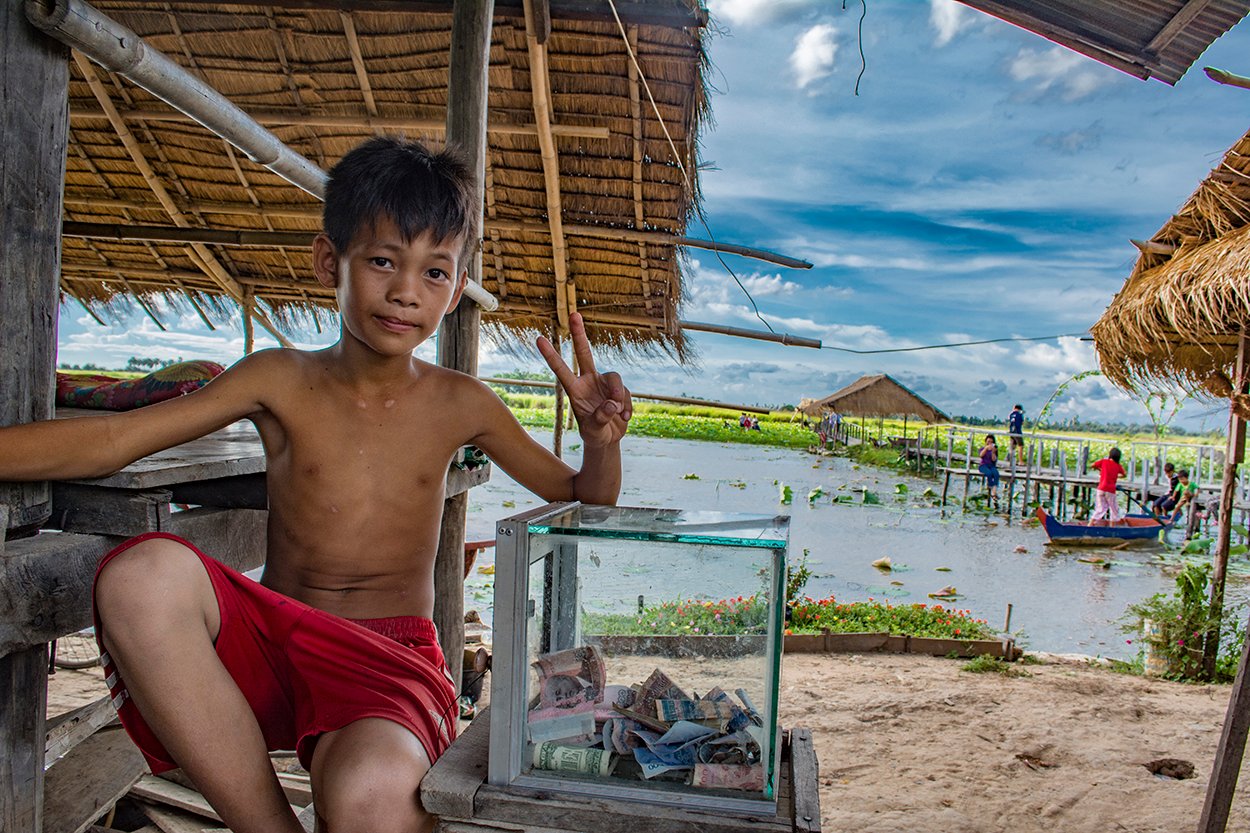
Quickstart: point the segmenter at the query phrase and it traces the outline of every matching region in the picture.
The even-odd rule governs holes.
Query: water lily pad
[[[877,494],[866,489],[863,492],[863,503],[869,505],[879,505],[881,502]]]
[[[952,568],[945,566],[940,566],[936,568],[935,567],[935,571],[944,572],[948,572],[952,571]]]
[[[895,486],[895,494],[900,495],[904,495],[909,492],[909,488],[907,484],[903,483],[897,483]]]
[[[516,502],[512,500],[506,500],[502,502],[502,507],[507,508],[515,508]]]
[[[956,587],[952,585],[948,585],[935,592],[929,593],[928,596],[935,599],[946,600],[955,599],[960,597]]]
[[[793,490],[789,485],[781,484],[779,491],[779,502],[786,505],[791,505],[793,498]]]
[[[814,503],[819,498],[824,495],[824,491],[822,487],[818,485],[811,490],[806,497],[809,503]]]
[[[700,480],[701,478],[695,473],[691,472],[683,475],[682,479],[687,480]]]
[[[496,568],[494,564],[482,566],[477,568],[477,573],[484,575],[495,575]]]
[[[886,556],[871,562],[871,566],[880,570],[887,572],[891,571],[892,567],[892,559],[888,556]]]

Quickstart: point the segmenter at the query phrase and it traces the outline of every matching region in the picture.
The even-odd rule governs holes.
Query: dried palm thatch
[[[821,399],[803,399],[798,409],[803,413],[814,416],[829,412],[835,412],[845,416],[874,417],[914,416],[928,423],[946,422],[950,418],[941,411],[887,374],[878,374],[863,377],[832,394]]]
[[[698,202],[696,137],[707,110],[701,10],[695,0],[653,0],[628,5],[665,13],[627,24],[624,38],[613,18],[554,19],[545,45],[569,278],[596,345],[684,354],[677,310],[682,296],[682,261],[671,237],[681,236]],[[444,140],[451,16],[432,2],[412,4],[417,11],[369,11],[370,3],[285,0],[254,5],[102,0],[94,4],[257,118],[292,148],[326,170],[351,147],[379,132],[398,133],[438,147]],[[75,55],[70,82],[70,141],[65,186],[65,220],[95,223],[311,233],[320,227],[320,203],[131,83]],[[557,299],[548,195],[540,152],[525,22],[503,1],[494,21],[489,73],[489,122],[482,283],[502,304],[483,321],[505,338],[556,330]],[[309,251],[297,246],[250,247],[66,236],[63,245],[62,292],[100,314],[128,299],[175,298],[211,321],[233,312],[243,289],[283,329],[328,315],[334,296],[312,279]],[[632,67],[626,41],[637,55],[642,77]],[[663,121],[650,106],[644,78]]]
[[[1143,251],[1126,283],[1091,330],[1103,371],[1114,383],[1131,390],[1161,382],[1227,399],[1232,392],[1232,368],[1236,359],[1239,335],[1250,325],[1250,136],[1248,132],[1231,149],[1183,206],[1148,242],[1137,243]]]

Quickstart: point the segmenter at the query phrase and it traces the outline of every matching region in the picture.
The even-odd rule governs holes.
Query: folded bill
[[[608,751],[601,749],[568,747],[549,742],[534,746],[533,759],[534,768],[547,771],[570,772],[605,777],[611,773],[614,763],[614,758]]]
[[[704,788],[717,788],[750,791],[761,791],[764,786],[764,770],[762,765],[730,765],[698,763],[694,767],[690,784],[695,787]]]
[[[528,725],[529,741],[534,744],[542,744],[546,742],[560,742],[564,745],[578,746],[594,741],[596,734],[596,725],[593,711],[582,711],[575,713],[529,721]]]

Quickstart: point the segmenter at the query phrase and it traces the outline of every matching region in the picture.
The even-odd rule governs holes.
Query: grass
[[[988,655],[980,655],[967,662],[960,669],[972,673],[996,673],[1008,677],[1027,677],[1033,675],[1014,664],[999,658]]]

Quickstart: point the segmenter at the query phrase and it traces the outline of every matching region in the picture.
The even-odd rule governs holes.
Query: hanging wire
[[[617,10],[615,0],[608,1],[630,59],[634,66],[654,112],[672,152],[676,165],[681,173],[688,193],[694,194],[693,184],[679,152],[655,100],[646,77],[629,42],[628,35]],[[725,261],[720,252],[714,251],[717,260],[735,282],[747,298],[756,317],[771,333],[776,334],[775,330],[762,315],[754,299],[734,271]],[[701,205],[695,204],[695,212],[710,242],[717,243],[704,214]]]
[[[859,53],[861,60],[861,69],[857,77],[854,89],[854,95],[859,97],[859,89],[861,80],[866,71],[866,58],[863,46],[863,24],[867,13],[866,0],[861,0],[862,11],[858,23],[858,36],[857,38]],[[843,0],[842,10],[846,12],[847,6],[847,1]]]
[[[1081,337],[1086,333],[1066,333],[1061,334],[1037,337],[1006,337],[992,339],[898,348],[864,350],[828,345],[822,345],[822,349],[864,355],[911,352],[1008,342],[1028,342],[1045,341],[1068,337]]]

